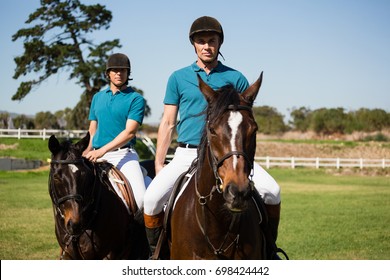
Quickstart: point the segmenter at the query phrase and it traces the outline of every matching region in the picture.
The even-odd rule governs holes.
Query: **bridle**
[[[96,168],[88,166],[85,158],[79,158],[77,159],[70,159],[60,160],[52,159],[50,163],[51,166],[59,164],[62,165],[76,164],[81,164],[85,167],[89,169],[94,173],[94,177],[93,186],[91,192],[91,198],[88,202],[83,208],[81,212],[86,213],[93,205],[95,206],[92,210],[92,215],[87,224],[82,224],[80,232],[78,234],[74,234],[70,233],[66,227],[59,223],[65,233],[65,240],[68,235],[67,241],[64,240],[65,247],[63,249],[62,259],[65,253],[67,248],[72,241],[79,251],[78,253],[82,255],[78,242],[80,237],[86,230],[93,220],[97,213],[98,201],[99,203],[101,192],[101,188],[97,187],[98,182]],[[77,193],[73,194],[69,194],[61,197],[59,197],[55,190],[53,179],[53,173],[51,170],[49,180],[49,192],[51,195],[53,204],[57,213],[59,214],[62,219],[65,219],[65,216],[62,211],[60,205],[69,200],[74,200],[80,203],[81,202],[85,201],[85,199],[82,195]],[[94,196],[97,189],[97,197]]]
[[[60,214],[63,219],[65,217],[64,216],[60,208],[60,205],[68,200],[74,200],[80,202],[84,201],[84,197],[82,195],[75,193],[77,194],[70,194],[60,197],[58,197],[57,193],[56,193],[53,181],[53,173],[51,172],[50,174],[49,191],[52,195],[52,200],[57,210]],[[91,169],[85,162],[85,158],[78,158],[80,159],[68,160],[51,160],[50,164],[53,166],[55,164],[69,165],[70,164],[81,164],[85,167],[89,169]],[[93,202],[93,198],[87,205],[84,210],[90,206]],[[94,184],[92,192],[93,194],[96,186],[96,180],[94,180]],[[95,173],[94,168],[92,171]]]
[[[222,184],[222,180],[218,173],[218,169],[223,163],[227,159],[235,155],[238,157],[242,155],[246,162],[249,166],[251,171],[250,174],[250,178],[254,177],[253,176],[253,159],[251,160],[247,154],[243,151],[231,151],[226,154],[219,159],[217,159],[212,149],[211,144],[210,137],[209,120],[207,120],[207,124],[206,131],[208,148],[209,156],[209,160],[211,159],[210,165],[211,165],[216,181],[216,185],[219,186]],[[245,110],[253,114],[252,107],[243,105],[229,105],[226,110],[230,111],[234,111]],[[217,188],[218,191],[221,191],[220,188]]]
[[[53,180],[53,176],[52,171],[50,174],[49,191],[52,195],[52,200],[57,210],[60,214],[63,219],[65,217],[64,216],[60,208],[61,204],[68,200],[72,200],[72,199],[80,202],[84,199],[82,195],[78,194],[70,194],[59,198],[55,190]],[[79,159],[75,160],[51,160],[50,164],[52,165],[57,164],[77,164],[84,163],[83,159]]]

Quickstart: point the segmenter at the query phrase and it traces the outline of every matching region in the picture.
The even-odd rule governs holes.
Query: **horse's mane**
[[[228,106],[233,105],[235,109],[240,103],[240,97],[238,92],[233,85],[229,84],[224,86],[217,90],[216,99],[214,99],[212,103],[209,103],[207,107],[203,113],[206,114],[206,123],[203,130],[200,144],[198,148],[198,160],[197,162],[199,170],[201,164],[203,164],[205,156],[207,151],[206,146],[207,148],[207,132],[208,122],[212,122],[220,117],[227,110]]]

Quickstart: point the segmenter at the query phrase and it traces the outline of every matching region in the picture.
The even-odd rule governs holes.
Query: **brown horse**
[[[107,172],[111,166],[106,163],[93,163],[82,157],[82,153],[88,145],[90,138],[89,133],[75,145],[65,141],[60,144],[53,134],[49,140],[49,149],[52,153],[49,180],[49,192],[52,200],[55,222],[55,231],[58,242],[61,248],[60,259],[147,259],[149,252],[149,248],[144,229],[142,210],[135,211],[131,213],[113,189],[108,180]]]
[[[259,79],[244,92],[240,94],[231,86],[226,86],[216,91],[212,89],[198,77],[200,90],[204,95],[208,103],[206,114],[206,123],[201,144],[198,149],[197,169],[175,203],[171,216],[171,259],[265,259],[265,242],[260,224],[262,219],[262,215],[253,199],[254,185],[251,179],[253,170],[253,164],[256,146],[256,137],[257,125],[252,112],[253,103],[261,86],[262,78],[262,72]]]

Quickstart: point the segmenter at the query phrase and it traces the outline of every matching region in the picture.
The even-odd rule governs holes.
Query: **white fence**
[[[288,157],[268,157],[255,157],[255,161],[269,169],[276,166],[283,167],[289,167],[293,169],[297,167],[313,167],[317,168],[324,167],[334,167],[338,169],[345,167],[353,167],[362,169],[370,167],[381,168],[386,168],[390,167],[390,159],[365,159],[361,158],[357,159],[337,158],[310,158]]]
[[[22,129],[18,128],[20,129],[0,129],[0,138],[15,138],[19,139],[24,138],[40,138],[44,140],[49,138],[53,134],[57,136],[57,137],[70,138],[80,138],[84,136],[87,132],[86,130],[69,130],[47,129]]]
[[[255,157],[255,161],[269,169],[272,167],[288,167],[292,168],[301,167],[313,167],[317,168],[326,167],[334,167],[338,169],[345,167],[352,167],[361,169],[370,167],[379,168],[390,168],[390,159],[366,159],[360,158],[356,159],[336,158],[311,158],[289,157],[268,157]],[[53,134],[58,137],[69,138],[81,138],[88,132],[85,130],[62,130],[44,129],[40,130],[22,129],[0,129],[0,138],[8,138],[12,137],[20,139],[23,138],[40,138],[44,140],[49,138]],[[140,132],[141,139],[148,148],[154,150],[154,146],[150,139]],[[168,155],[167,158],[171,159],[174,155]]]

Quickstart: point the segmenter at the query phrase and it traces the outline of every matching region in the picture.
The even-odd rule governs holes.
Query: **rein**
[[[207,203],[207,200],[211,201],[213,193],[219,188],[215,184],[210,192],[207,196],[202,196],[199,191],[197,181],[197,177],[195,174],[195,185],[196,193],[198,197],[198,201],[201,206],[202,212],[202,222],[200,221],[196,210],[195,213],[196,219],[199,227],[208,244],[213,251],[216,256],[222,256],[226,252],[234,245],[238,246],[240,236],[241,235],[237,234],[233,241],[224,248],[228,238],[229,234],[232,233],[233,228],[237,221],[240,222],[239,214],[234,214],[229,227],[229,229],[225,235],[221,244],[218,248],[213,245],[207,233],[207,224],[206,220],[205,207]]]

